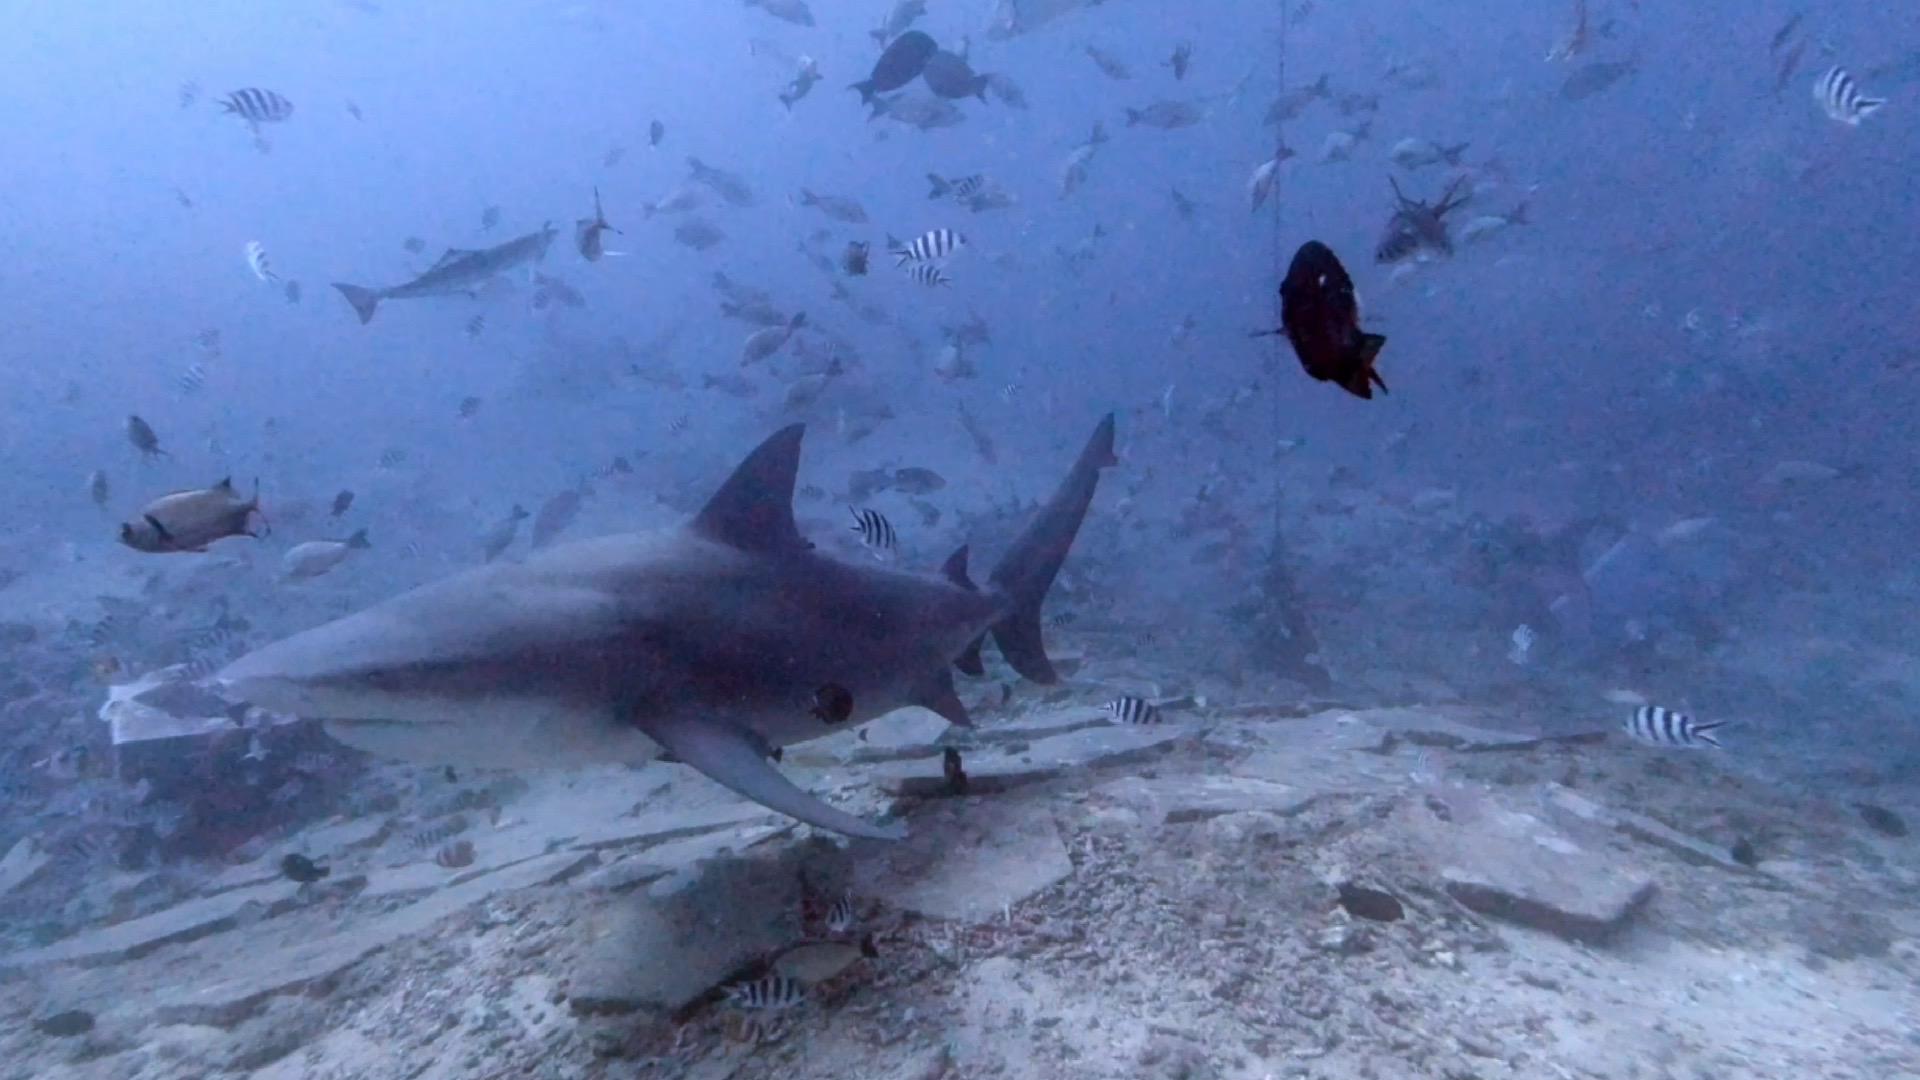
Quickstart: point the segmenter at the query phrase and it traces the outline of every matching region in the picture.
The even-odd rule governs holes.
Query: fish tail
[[[368,537],[368,529],[362,528],[350,536],[346,542],[347,547],[355,549],[366,549],[371,547]]]
[[[868,105],[872,103],[875,97],[871,80],[863,80],[850,85],[849,89],[857,90],[861,95],[863,105]]]
[[[354,309],[363,325],[369,323],[374,316],[380,297],[376,290],[345,283],[333,283],[334,287],[347,299]]]
[[[1324,72],[1317,81],[1313,84],[1312,89],[1315,95],[1319,97],[1325,97],[1329,96],[1331,92],[1330,83],[1330,74]]]
[[[1527,214],[1528,203],[1522,202],[1512,211],[1508,214],[1507,218],[1509,225],[1525,225],[1530,223]]]
[[[1727,721],[1714,721],[1705,723],[1697,723],[1693,725],[1692,734],[1699,741],[1717,748],[1723,748],[1723,744],[1710,732],[1726,725]]]
[[[927,177],[932,187],[928,199],[938,199],[948,194],[951,190],[952,185],[935,173],[928,173]]]
[[[989,576],[990,584],[1009,603],[1009,611],[989,629],[1003,656],[1018,673],[1038,683],[1053,683],[1058,677],[1045,651],[1040,618],[1042,604],[1077,534],[1095,492],[1101,469],[1119,464],[1114,452],[1114,416],[1109,413],[1098,425],[1066,479],[1016,539]]]
[[[1143,114],[1141,110],[1137,110],[1132,108],[1125,108],[1126,116],[1126,126],[1131,127],[1136,125],[1140,120]]]

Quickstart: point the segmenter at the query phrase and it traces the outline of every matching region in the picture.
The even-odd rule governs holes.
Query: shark
[[[482,285],[506,271],[542,260],[558,231],[549,222],[539,230],[485,249],[449,248],[430,268],[413,279],[398,285],[376,288],[337,282],[332,285],[351,303],[363,326],[372,320],[380,301],[454,295],[471,295]]]
[[[379,756],[420,763],[520,769],[670,759],[690,767],[746,798],[803,822],[850,836],[894,840],[907,835],[903,822],[875,823],[834,807],[796,785],[776,767],[780,748],[841,732],[906,706],[919,705],[960,726],[972,726],[952,673],[984,674],[981,650],[989,637],[1016,673],[1041,684],[1058,681],[1041,635],[1041,607],[1093,501],[1101,469],[1116,465],[1112,414],[1101,420],[1061,484],[1030,518],[981,584],[971,580],[968,546],[960,546],[934,574],[835,559],[804,538],[791,510],[805,425],[783,427],[750,452],[696,516],[678,528],[573,541],[540,550],[521,562],[470,569],[262,647],[214,674],[213,687],[229,698],[321,721],[335,739]]]

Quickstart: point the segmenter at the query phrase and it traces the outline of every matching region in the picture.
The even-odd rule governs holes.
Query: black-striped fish
[[[799,980],[778,975],[770,974],[758,979],[726,987],[729,1003],[737,1008],[751,1010],[776,1010],[789,1008],[803,1004],[806,999],[805,987]]]
[[[677,436],[685,432],[690,426],[690,415],[683,414],[670,421],[667,426],[668,434]]]
[[[177,379],[176,384],[182,394],[190,395],[199,391],[204,385],[207,375],[206,369],[202,365],[196,363],[188,365]]]
[[[1127,695],[1107,703],[1104,708],[1113,718],[1116,723],[1125,724],[1155,724],[1161,721],[1161,714],[1156,706],[1143,698]]]
[[[944,178],[934,173],[928,173],[927,177],[931,185],[929,199],[951,198],[958,202],[965,203],[982,190],[986,184],[986,177],[979,173],[957,178]]]
[[[483,332],[485,325],[485,314],[476,314],[465,323],[465,332],[470,339],[475,339]]]
[[[897,537],[894,528],[884,515],[873,509],[854,510],[849,508],[855,520],[850,529],[860,535],[863,544],[878,551],[890,551],[896,547]]]
[[[1863,94],[1854,78],[1842,68],[1836,66],[1831,68],[1815,82],[1812,95],[1826,115],[1835,121],[1857,127],[1863,119],[1877,111],[1885,104],[1885,99],[1868,97]]]
[[[293,103],[275,91],[256,88],[245,88],[233,92],[219,102],[224,112],[237,115],[257,132],[259,124],[284,122],[289,119],[294,110]]]
[[[942,227],[934,229],[904,244],[895,241],[890,248],[890,253],[897,257],[899,266],[904,267],[911,263],[920,263],[947,258],[967,244],[964,236],[954,230]]]
[[[179,86],[178,93],[179,106],[184,109],[190,107],[197,100],[202,88],[196,81],[186,81]]]
[[[249,268],[260,281],[278,281],[278,276],[272,271],[269,258],[262,243],[256,240],[247,242],[244,249],[245,258]]]
[[[377,463],[379,468],[388,470],[397,468],[405,463],[409,457],[406,450],[399,448],[387,448],[381,453]]]
[[[1657,705],[1645,705],[1633,710],[1623,727],[1629,735],[1638,740],[1659,746],[1697,748],[1704,745],[1718,748],[1722,745],[1710,732],[1724,725],[1724,721],[1699,723],[1686,714],[1673,711]]]
[[[826,929],[832,934],[842,934],[850,931],[858,924],[851,894],[844,894],[830,906],[825,918]]]
[[[461,420],[471,420],[479,411],[483,403],[482,399],[476,396],[468,396],[461,400],[457,409],[457,418]]]
[[[946,276],[939,264],[931,262],[919,262],[905,267],[905,272],[907,277],[921,284],[931,287],[951,285],[951,279]]]

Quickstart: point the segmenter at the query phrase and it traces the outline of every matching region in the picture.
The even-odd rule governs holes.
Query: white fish
[[[1840,470],[1820,463],[1798,460],[1790,460],[1777,463],[1759,480],[1763,485],[1774,486],[1820,483],[1838,478],[1841,474]]]
[[[249,268],[260,281],[278,281],[277,275],[271,270],[268,257],[263,244],[257,240],[248,242],[244,247],[245,258]]]
[[[367,530],[361,529],[345,540],[322,540],[305,542],[290,549],[283,558],[282,569],[287,579],[302,580],[318,577],[334,569],[354,551],[368,549]]]
[[[1509,662],[1519,666],[1525,666],[1529,661],[1532,647],[1536,639],[1534,631],[1528,624],[1522,623],[1511,634],[1511,644],[1508,654]]]
[[[1456,167],[1469,143],[1462,143],[1449,147],[1441,147],[1428,140],[1414,137],[1401,139],[1390,151],[1390,158],[1402,167],[1411,170],[1443,162]]]
[[[1876,112],[1885,104],[1885,98],[1870,98],[1863,94],[1854,78],[1842,68],[1836,66],[1829,69],[1815,82],[1812,93],[1816,102],[1829,118],[1849,126],[1859,126],[1862,120]]]
[[[1491,238],[1510,226],[1527,224],[1526,204],[1522,203],[1509,213],[1477,216],[1463,224],[1456,235],[1456,240],[1463,244],[1479,243]]]
[[[1256,166],[1247,184],[1247,191],[1251,211],[1257,212],[1269,197],[1274,189],[1277,170],[1281,159],[1276,156]]]

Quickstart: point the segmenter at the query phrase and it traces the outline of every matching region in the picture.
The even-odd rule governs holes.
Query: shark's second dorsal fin
[[[969,547],[964,545],[952,554],[942,566],[942,574],[950,583],[972,592],[978,592],[977,588],[971,581],[968,574],[968,565]]]
[[[691,523],[692,530],[707,539],[745,551],[768,554],[796,552],[808,549],[795,524],[792,508],[804,424],[793,424],[775,433],[747,456]]]

